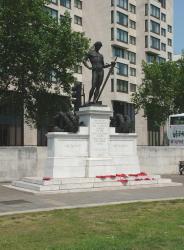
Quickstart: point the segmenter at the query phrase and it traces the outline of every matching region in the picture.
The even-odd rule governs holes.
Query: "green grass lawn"
[[[0,217],[0,250],[12,249],[13,250],[37,250],[42,249],[57,250],[62,249],[107,250],[120,249],[118,250],[129,249],[139,250],[160,249],[173,250],[177,249],[184,250],[184,200],[178,200],[176,201],[170,201],[143,203],[138,203],[88,208],[65,210],[56,210],[58,211],[13,215]]]

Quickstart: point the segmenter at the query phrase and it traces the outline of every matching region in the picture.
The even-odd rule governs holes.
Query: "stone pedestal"
[[[48,160],[47,165],[45,168],[44,175],[54,178],[93,177],[100,175],[105,175],[121,173],[136,173],[140,172],[136,146],[136,134],[119,134],[115,133],[115,128],[110,128],[110,117],[112,113],[109,107],[105,106],[94,106],[81,107],[78,113],[80,121],[83,125],[76,134],[60,132],[48,133]]]
[[[86,168],[86,159],[88,156],[88,128],[81,128],[79,133],[75,134],[62,132],[58,132],[48,133],[47,137],[48,139],[48,156],[47,163],[44,170],[44,176],[48,176],[54,178],[80,177],[85,177],[86,173],[85,174]]]
[[[89,107],[80,108],[79,112],[78,113],[80,122],[81,122],[85,123],[83,124],[88,127],[89,142],[88,151],[88,156],[91,158],[104,158],[109,157],[110,139],[110,117],[112,114],[109,107],[103,106],[87,106]]]
[[[29,177],[13,183],[13,188],[23,188],[24,191],[41,192],[73,192],[121,189],[146,187],[175,186],[180,184],[176,183],[172,183],[170,179],[161,179],[160,176],[152,176],[142,173],[139,166],[139,162],[137,154],[137,138],[136,134],[121,134],[115,133],[115,128],[110,127],[110,119],[111,112],[109,108],[105,106],[89,106],[80,108],[78,114],[83,125],[79,129],[78,133],[68,133],[60,132],[48,133],[48,153],[47,164],[44,170],[44,177]]]
[[[105,106],[87,106],[89,107],[84,107],[79,110],[78,114],[80,118],[80,122],[84,123],[84,125],[88,127],[88,134],[89,138],[88,143],[88,156],[86,160],[86,177],[95,177],[96,175],[107,174],[114,172],[114,169],[112,163],[112,158],[110,155],[110,117],[112,113],[109,107]]]
[[[150,176],[141,172],[137,153],[137,138],[136,134],[121,134],[115,133],[115,128],[110,127],[110,119],[111,112],[109,108],[105,106],[95,106],[81,107],[78,114],[83,125],[79,129],[78,133],[70,133],[58,132],[48,133],[48,156],[47,163],[44,170],[44,177],[23,178],[22,180],[13,182],[13,187],[36,192],[69,192],[90,191],[116,189],[133,188],[155,186],[175,186],[180,184],[172,183],[170,179],[161,179],[160,176]]]

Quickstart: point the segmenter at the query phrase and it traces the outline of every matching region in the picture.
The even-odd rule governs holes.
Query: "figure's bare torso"
[[[92,66],[92,69],[95,70],[103,70],[104,66],[104,61],[103,57],[99,52],[93,51],[88,54],[88,58]]]

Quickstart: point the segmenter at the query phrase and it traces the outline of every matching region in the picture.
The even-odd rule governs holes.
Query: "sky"
[[[181,50],[183,50],[184,48],[184,0],[173,0],[174,4],[174,54],[181,54]]]

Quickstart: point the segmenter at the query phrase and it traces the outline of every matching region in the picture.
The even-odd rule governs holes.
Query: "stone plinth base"
[[[56,132],[48,133],[47,137],[48,139],[48,159],[44,171],[44,176],[48,176],[52,178],[66,178],[83,177],[81,178],[95,177],[98,175],[106,175],[110,174],[123,173],[127,174],[140,172],[139,162],[137,154],[136,139],[137,138],[136,134],[121,134],[115,133],[115,128],[110,127],[110,115],[112,115],[109,107],[103,106],[90,106],[81,108],[78,113],[81,121],[84,127],[80,127],[78,133],[74,134],[72,133]]]
[[[174,183],[169,179],[164,179],[157,175],[152,176],[145,176],[138,179],[134,177],[123,178],[110,176],[105,178],[102,176],[98,178],[56,178],[48,180],[44,180],[40,178],[24,178],[20,181],[13,181],[13,188],[31,192],[39,192],[46,193],[51,192],[49,193],[59,192],[63,193],[72,192],[84,192],[91,191],[114,190],[125,189],[144,188],[155,187],[178,186],[183,185],[179,183]]]
[[[122,189],[144,187],[154,187],[178,185],[179,184],[172,183],[170,179],[162,179],[158,176],[143,176],[141,174],[137,152],[136,134],[121,134],[115,133],[115,128],[110,127],[110,119],[111,112],[109,107],[103,106],[89,106],[81,108],[78,113],[83,127],[80,127],[78,133],[55,132],[48,133],[48,152],[47,165],[45,166],[44,173],[45,178],[24,178],[20,181],[15,181],[12,185],[16,188],[21,188],[35,192],[68,192],[91,191],[111,189]]]

